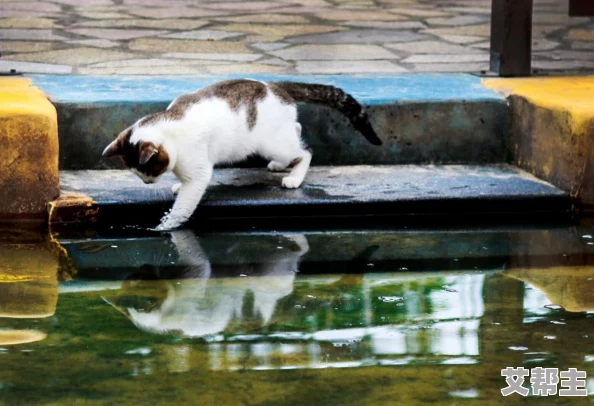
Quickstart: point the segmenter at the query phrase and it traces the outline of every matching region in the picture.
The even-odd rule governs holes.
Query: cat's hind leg
[[[288,122],[283,127],[276,137],[275,142],[270,143],[262,154],[272,159],[268,167],[269,170],[280,171],[292,165],[290,173],[282,179],[282,186],[286,188],[298,188],[302,183],[305,177],[312,158],[311,152],[303,147],[301,136],[302,126],[297,122]]]
[[[285,163],[273,160],[268,164],[267,169],[272,172],[280,172],[284,171],[288,168],[289,164],[290,163]]]
[[[291,189],[299,187],[302,183],[306,175],[311,162],[312,156],[311,152],[302,148],[299,155],[290,163],[294,166],[289,174],[289,175],[283,178],[281,183],[283,187]]]
[[[270,161],[267,167],[269,171],[274,172],[282,172],[287,170],[294,162],[294,156],[287,154],[283,154],[284,156],[277,155],[272,161]],[[300,150],[301,140],[301,135],[302,127],[300,123],[296,122],[294,125],[294,134],[290,135],[291,144],[293,144],[293,150]]]

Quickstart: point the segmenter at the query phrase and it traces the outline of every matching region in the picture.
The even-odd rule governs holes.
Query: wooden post
[[[569,0],[569,16],[574,17],[583,17],[594,16],[594,1],[590,0]]]
[[[492,0],[490,60],[490,69],[502,76],[529,76],[531,72],[532,21],[533,0]]]

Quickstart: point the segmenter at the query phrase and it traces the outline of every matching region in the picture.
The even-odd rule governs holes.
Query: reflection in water
[[[58,296],[58,261],[43,243],[30,243],[28,244],[0,244],[0,318],[21,319],[31,319],[36,320],[50,317],[55,313]],[[14,345],[35,342],[46,338],[46,333],[35,329],[19,329],[10,328],[0,330],[0,345]]]
[[[483,314],[482,292],[485,273],[425,276],[401,274],[338,275],[325,277],[301,277],[295,281],[301,257],[309,251],[307,237],[297,234],[259,241],[257,255],[252,243],[240,240],[218,248],[228,255],[224,263],[212,264],[192,231],[176,231],[170,235],[178,257],[174,273],[167,267],[146,266],[138,273],[130,276],[118,291],[104,296],[105,300],[124,314],[141,330],[151,333],[197,338],[202,336],[207,340],[210,366],[214,369],[255,369],[349,367],[364,365],[400,365],[424,358],[426,362],[449,364],[473,364],[479,354],[478,332],[479,321]],[[374,250],[364,249],[362,255],[369,256]],[[179,363],[184,354],[174,353]],[[241,277],[229,278],[230,273]]]
[[[158,333],[176,332],[189,337],[200,337],[222,332],[231,325],[257,321],[266,326],[272,317],[278,301],[292,292],[293,281],[298,268],[299,260],[309,249],[306,237],[302,235],[283,236],[283,241],[275,242],[273,254],[256,264],[239,261],[240,265],[235,265],[235,272],[243,276],[237,279],[221,278],[217,280],[217,267],[212,266],[194,233],[190,231],[177,231],[171,233],[171,238],[178,255],[178,263],[181,267],[176,276],[181,279],[173,280],[158,280],[162,276],[159,268],[151,267],[132,277],[145,279],[126,281],[116,297],[105,299],[127,314],[136,326],[143,330]],[[226,250],[227,255],[236,257],[245,255],[244,247],[232,243]]]
[[[36,295],[24,289],[0,296],[0,307],[4,314],[31,314],[32,318],[0,318],[0,398],[8,404],[66,404],[99,399],[105,403],[146,404],[354,404],[520,404],[526,399],[501,397],[500,390],[505,385],[499,371],[507,366],[577,368],[594,378],[594,328],[591,296],[594,269],[586,266],[539,268],[493,266],[490,270],[405,272],[400,269],[408,264],[377,260],[390,254],[383,242],[396,240],[375,238],[372,244],[349,239],[340,266],[333,262],[332,250],[313,246],[325,242],[323,235],[289,235],[196,237],[192,232],[177,231],[166,241],[151,239],[152,247],[168,247],[163,260],[117,271],[127,275],[126,280],[97,281],[77,279],[61,285],[57,311],[55,300],[57,285],[53,279],[37,279]],[[6,331],[48,334],[41,342],[19,338],[20,345],[7,346],[1,335]],[[106,257],[115,244],[103,242],[84,254]],[[305,274],[302,269],[311,266],[314,250],[328,254],[315,257],[317,270],[324,266],[325,273]],[[557,404],[559,397],[539,398],[539,403]],[[344,257],[350,249],[352,267],[344,268]],[[452,265],[464,261],[457,248]],[[364,273],[369,267],[383,272]],[[593,392],[593,379],[587,385]]]
[[[12,329],[10,330],[0,330],[0,345],[13,345],[30,343],[42,340],[46,338],[47,334],[43,332],[35,330],[20,330]]]
[[[513,269],[506,273],[506,275],[528,283],[539,290],[531,290],[530,297],[538,296],[543,293],[546,298],[544,304],[551,306],[557,305],[570,312],[583,312],[594,311],[594,267],[585,266],[577,266],[575,267],[558,267],[543,269]]]

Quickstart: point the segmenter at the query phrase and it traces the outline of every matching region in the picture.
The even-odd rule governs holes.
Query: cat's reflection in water
[[[260,258],[255,264],[251,258],[255,247],[243,247],[241,242],[230,243],[224,253],[234,260],[225,263],[212,265],[193,232],[184,230],[171,232],[171,239],[179,256],[177,275],[165,275],[165,268],[147,267],[127,281],[115,296],[104,297],[106,301],[122,312],[141,330],[161,334],[177,333],[187,337],[200,337],[223,332],[236,328],[246,329],[250,327],[259,328],[268,323],[273,315],[278,301],[292,292],[294,279],[301,257],[310,250],[306,237],[300,234],[293,234],[262,242],[257,250]]]

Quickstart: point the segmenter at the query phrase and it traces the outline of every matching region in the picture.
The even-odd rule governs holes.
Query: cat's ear
[[[102,157],[108,157],[119,156],[124,155],[124,150],[125,146],[132,134],[132,128],[128,128],[121,132],[114,141],[107,146],[103,152]]]
[[[123,155],[123,151],[121,149],[121,144],[118,139],[116,139],[106,147],[102,154],[103,157],[112,157],[116,156]]]
[[[140,145],[139,152],[139,164],[142,165],[146,164],[151,158],[159,153],[158,149],[153,143],[149,142],[144,142]]]

